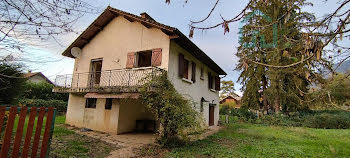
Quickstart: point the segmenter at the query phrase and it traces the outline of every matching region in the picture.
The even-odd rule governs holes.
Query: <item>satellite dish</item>
[[[81,49],[78,47],[73,47],[71,50],[71,52],[72,56],[76,58],[80,56],[81,54]]]

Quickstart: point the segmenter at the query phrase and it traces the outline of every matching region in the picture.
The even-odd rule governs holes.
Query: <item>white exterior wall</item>
[[[115,18],[96,35],[82,50],[81,56],[75,59],[75,64],[73,74],[90,72],[90,64],[92,59],[102,58],[102,71],[107,70],[126,68],[127,57],[127,53],[154,49],[155,48],[162,48],[162,62],[160,68],[167,70],[169,58],[169,37],[160,30],[155,28],[148,28],[137,22],[130,22],[122,17],[120,16]],[[118,124],[119,112],[120,107],[124,109],[128,105],[120,105],[114,98],[112,111],[108,112],[110,110],[104,110],[105,99],[97,99],[97,104],[96,109],[89,109],[85,108],[85,100],[84,96],[70,94],[67,111],[66,123],[73,126],[90,128],[94,130],[105,131],[112,133],[117,133]],[[83,75],[79,75],[79,84],[86,85],[88,84],[88,78]],[[129,128],[124,128],[121,124],[121,132],[129,131]],[[74,80],[76,80],[77,75],[74,75]]]
[[[196,104],[196,110],[200,113],[200,101],[203,96],[204,98],[212,103],[216,104],[214,111],[214,125],[218,125],[219,115],[219,92],[215,92],[211,91],[208,87],[208,72],[211,72],[212,76],[217,74],[208,67],[194,57],[186,50],[179,46],[179,45],[172,41],[170,44],[170,58],[169,62],[168,75],[169,79],[174,85],[177,91],[182,94],[189,99],[193,100]],[[179,53],[182,53],[186,59],[190,61],[189,68],[189,80],[191,79],[191,75],[192,67],[191,63],[193,60],[196,64],[196,83],[190,83],[182,80],[179,76],[178,71],[179,57]],[[209,123],[209,103],[204,103],[203,107],[204,107],[202,114],[204,117],[206,125],[210,124]],[[200,79],[200,75],[201,67],[203,67],[204,71],[204,80]],[[214,102],[210,101],[214,100]]]
[[[96,108],[85,108],[85,103],[86,99],[82,96],[70,94],[69,99],[67,112],[66,117],[66,124],[67,124],[81,128],[83,127],[88,128],[94,130],[112,133],[117,133],[119,113],[120,104],[115,100],[113,100],[112,105],[112,110],[105,110],[105,103],[106,99],[97,99]]]
[[[155,48],[162,48],[162,63],[159,67],[168,71],[169,79],[174,85],[178,92],[197,103],[196,110],[200,112],[200,101],[202,97],[210,101],[214,100],[215,107],[214,114],[214,125],[218,125],[219,115],[219,94],[208,89],[208,70],[214,75],[217,74],[211,70],[194,57],[188,52],[175,43],[170,41],[169,37],[160,30],[155,28],[147,28],[137,22],[130,22],[119,15],[118,17],[114,19],[82,49],[82,53],[80,57],[75,59],[75,65],[73,74],[90,72],[90,67],[91,59],[103,58],[102,70],[108,70],[126,68],[127,53],[154,49]],[[133,99],[113,99],[112,110],[105,110],[105,99],[97,99],[96,109],[85,108],[85,104],[86,98],[82,95],[78,95],[70,94],[69,99],[67,112],[66,123],[73,126],[89,128],[95,130],[112,133],[120,133],[129,132],[135,127],[136,119],[150,119],[154,118],[148,112],[143,110],[144,108],[140,101]],[[178,53],[184,54],[185,58],[196,63],[196,83],[189,83],[184,81],[178,77]],[[202,112],[206,125],[209,123],[209,103],[204,103],[204,112]],[[83,79],[80,75],[79,84],[87,84],[88,78]],[[204,69],[204,80],[200,80],[200,70],[202,66]],[[189,79],[191,76],[191,71],[189,71]]]

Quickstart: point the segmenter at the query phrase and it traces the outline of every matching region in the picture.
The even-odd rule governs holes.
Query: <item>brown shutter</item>
[[[219,91],[220,89],[220,77],[219,76],[215,76],[215,90]]]
[[[152,66],[159,66],[161,65],[162,57],[162,49],[160,48],[155,48],[157,49],[153,49],[152,52],[152,61],[151,59],[152,63]]]
[[[191,79],[193,82],[194,84],[196,81],[196,65],[193,61],[192,63],[192,78]]]
[[[179,61],[178,65],[179,75],[180,78],[183,78],[184,70],[184,55],[180,53],[179,56]]]
[[[126,69],[127,68],[133,68],[135,63],[135,53],[133,52],[129,52],[127,55]]]
[[[208,72],[208,88],[211,89],[212,87],[212,77],[210,72]]]

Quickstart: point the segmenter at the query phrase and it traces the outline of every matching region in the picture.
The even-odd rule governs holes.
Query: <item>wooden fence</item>
[[[41,158],[48,157],[50,148],[50,145],[54,128],[55,117],[56,115],[56,110],[52,107],[47,108],[43,107],[38,108],[36,107],[6,107],[2,106],[0,109],[0,131],[2,143],[1,146],[0,158],[4,158],[9,157],[15,158],[19,157],[26,158],[28,157],[35,158],[39,156]],[[29,117],[26,122],[27,114],[29,112]],[[46,126],[43,127],[44,121]],[[16,118],[18,112],[18,120]],[[45,120],[45,112],[47,115]],[[39,149],[40,143],[41,144],[40,151]],[[15,122],[18,122],[16,127]],[[22,145],[22,140],[25,142]],[[32,139],[33,135],[35,137]],[[35,126],[35,130],[33,130]],[[25,133],[22,131],[26,131]],[[43,128],[44,130],[42,133]]]

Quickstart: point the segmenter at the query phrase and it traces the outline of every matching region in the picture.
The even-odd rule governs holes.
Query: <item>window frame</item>
[[[145,50],[143,51],[139,51],[134,54],[136,54],[136,58],[135,67],[141,68],[142,67],[151,67],[152,65],[152,54],[153,56],[152,50]],[[140,66],[140,53],[141,55],[141,56],[145,56],[145,59],[143,60],[147,61],[146,58],[147,57],[148,57],[147,55],[143,55],[143,53],[146,54],[146,53],[150,53],[150,54],[149,58],[150,56],[149,64],[146,66]]]
[[[189,79],[189,70],[190,64],[189,59],[188,61],[185,57],[184,59],[183,66],[183,71],[184,69],[183,74],[183,78],[188,79]]]
[[[209,86],[209,89],[213,89],[214,87],[214,77],[209,71],[208,73],[208,80],[209,84],[208,82]]]
[[[98,98],[86,98],[85,107],[85,108],[89,108],[96,109],[97,99]]]
[[[113,98],[106,98],[105,106],[105,110],[111,110],[112,108],[113,102]]]

